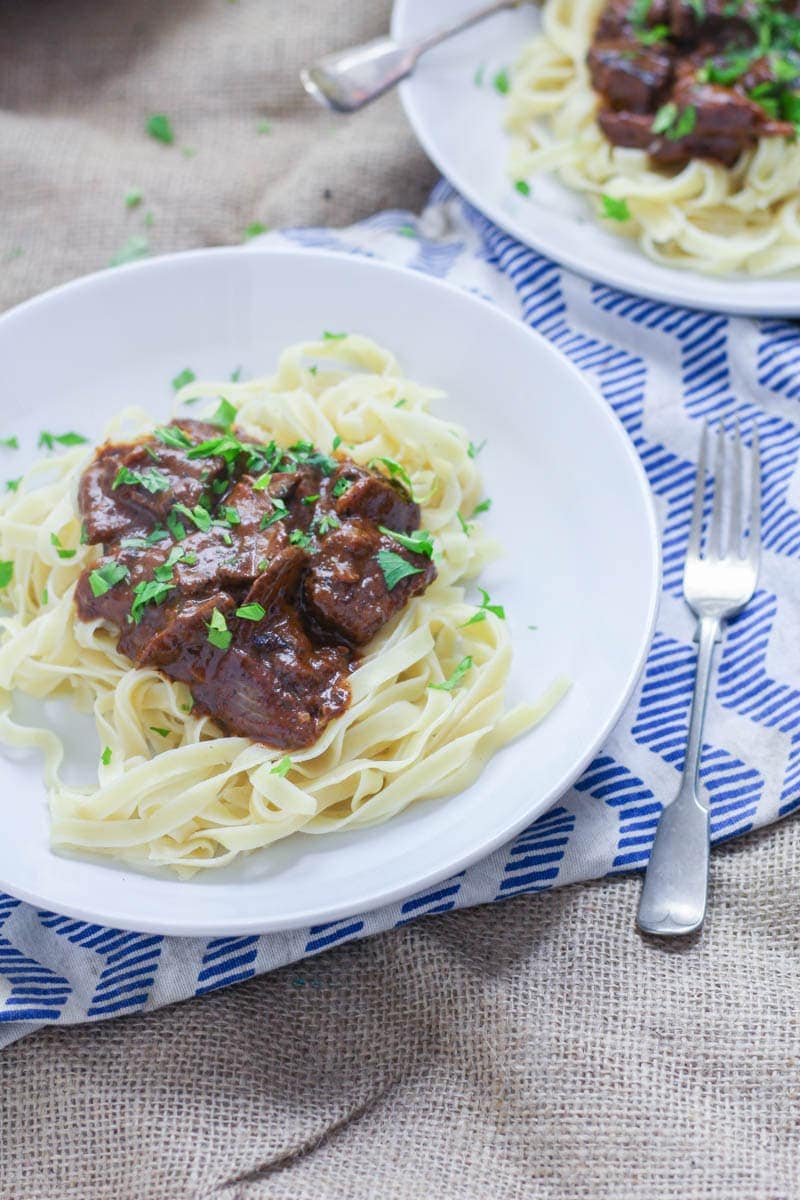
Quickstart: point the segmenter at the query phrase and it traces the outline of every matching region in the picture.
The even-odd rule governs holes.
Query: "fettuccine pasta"
[[[82,544],[75,490],[89,454],[84,446],[37,463],[0,505],[0,560],[13,564],[13,577],[0,594],[0,741],[43,750],[54,846],[119,858],[141,866],[172,867],[182,875],[227,864],[239,854],[266,846],[299,830],[313,835],[385,821],[417,800],[451,795],[473,782],[491,754],[539,720],[559,698],[566,684],[557,680],[536,703],[505,710],[504,695],[512,653],[505,621],[465,598],[465,582],[477,576],[494,549],[472,514],[483,499],[479,474],[465,431],[428,411],[438,394],[405,378],[391,354],[364,338],[353,336],[293,346],[282,355],[274,377],[243,383],[190,384],[176,397],[178,406],[222,393],[238,408],[237,423],[255,437],[291,444],[302,439],[327,447],[338,434],[358,464],[383,456],[403,464],[421,505],[423,525],[436,539],[438,579],[424,594],[411,600],[371,643],[349,681],[353,700],[312,747],[292,754],[290,769],[274,770],[283,753],[241,737],[224,736],[208,717],[192,713],[188,688],[151,669],[136,669],[116,648],[116,634],[101,621],[83,622],[76,617],[73,596],[79,574],[99,556],[97,548]],[[42,700],[65,698],[94,716],[102,752],[96,786],[68,787],[61,775],[64,747],[53,731],[22,725],[11,712],[14,690]],[[150,430],[155,422],[140,410],[128,410],[110,423],[108,437],[132,436]],[[470,664],[450,691],[429,687],[447,680],[466,659]]]

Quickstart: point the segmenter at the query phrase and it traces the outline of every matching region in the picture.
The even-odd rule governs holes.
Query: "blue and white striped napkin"
[[[664,580],[658,628],[643,678],[608,744],[559,804],[506,847],[461,874],[405,902],[331,924],[280,934],[209,939],[178,939],[121,932],[41,911],[0,893],[0,1046],[46,1024],[68,1024],[145,1010],[217,989],[353,939],[360,938],[424,916],[645,866],[663,798],[672,795],[683,758],[695,652],[692,620],[680,594],[700,421],[740,423],[745,436],[757,425],[762,447],[764,479],[764,556],[759,588],[750,606],[730,625],[708,713],[702,774],[711,796],[713,838],[719,841],[775,820],[800,806],[800,435],[800,327],[787,320],[747,320],[685,310],[627,295],[573,275],[504,234],[441,183],[421,219],[404,212],[385,212],[344,231],[300,230],[268,235],[272,246],[316,246],[389,260],[447,279],[488,297],[541,332],[580,368],[621,418],[644,463],[656,499],[663,532]]]

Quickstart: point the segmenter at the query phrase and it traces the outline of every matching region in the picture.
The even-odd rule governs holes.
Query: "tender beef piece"
[[[323,630],[328,630],[353,645],[363,645],[370,641],[382,626],[414,596],[425,590],[437,574],[431,558],[408,551],[366,522],[355,519],[324,537],[317,555],[312,556],[304,582],[304,598],[307,610]],[[376,554],[381,550],[392,551],[419,569],[419,573],[402,578],[390,592]]]
[[[285,605],[288,598],[294,599],[300,576],[308,557],[300,547],[290,545],[276,553],[265,570],[256,577],[250,589],[243,600],[243,604],[259,603],[268,615],[276,605]],[[243,620],[240,624],[240,641],[246,640],[249,632],[253,632],[253,623]]]
[[[299,619],[286,613],[269,629],[268,640],[261,653],[249,653],[235,646],[217,657],[213,670],[205,679],[192,681],[191,686],[196,708],[209,713],[226,731],[287,750],[303,748],[313,744],[326,724],[345,709],[351,697],[345,674],[349,665],[343,648],[315,650],[303,635]]]
[[[113,485],[130,445],[106,444],[100,447],[95,456],[83,473],[79,486],[78,501],[87,539],[90,544],[110,544],[122,537],[147,531],[146,518],[136,511],[119,505]]]
[[[165,490],[152,492],[140,484],[120,484],[115,490],[119,495],[119,503],[137,512],[146,514],[152,522],[163,524],[175,503],[180,503],[192,509],[204,498],[210,506],[216,499],[213,489],[214,482],[225,477],[226,465],[223,459],[216,456],[196,459],[187,458],[187,451],[149,442],[133,446],[123,458],[121,465],[133,472],[143,474],[152,470],[166,479],[168,486]]]
[[[637,113],[645,113],[654,111],[672,80],[674,50],[668,47],[631,49],[630,39],[621,38],[613,41],[595,41],[588,54],[588,63],[593,85],[605,97],[612,108]]]
[[[692,105],[696,114],[695,124],[688,136],[672,141],[663,137],[651,153],[656,161],[664,163],[677,163],[693,157],[711,158],[731,167],[742,152],[754,146],[760,136],[779,134],[790,137],[794,129],[790,124],[774,120],[756,103],[740,92],[711,84],[700,84],[690,77],[684,77],[676,87],[672,96],[681,111]]]
[[[124,537],[149,532],[155,522],[163,522],[174,503],[179,502],[193,508],[204,494],[216,501],[212,483],[226,475],[225,461],[218,457],[190,460],[186,451],[168,447],[149,436],[139,442],[103,445],[83,474],[79,488],[79,505],[89,543],[110,545]],[[168,479],[170,487],[167,491],[152,493],[141,485],[127,484],[114,485],[122,467],[141,473],[153,468]],[[220,430],[206,423],[187,419],[172,422],[197,444],[220,435]]]
[[[268,490],[270,496],[282,500],[289,510],[293,527],[306,531],[310,525],[313,514],[313,503],[305,503],[306,499],[320,494],[322,485],[322,474],[313,467],[303,465],[289,472],[281,472],[273,474]]]
[[[337,471],[330,481],[330,495],[340,479],[350,480],[349,488],[335,500],[335,510],[338,517],[343,520],[352,517],[358,517],[403,533],[408,533],[419,528],[420,518],[420,506],[410,499],[405,491],[389,480],[353,466],[346,466]]]
[[[161,614],[162,625],[139,651],[138,663],[161,668],[173,678],[193,685],[198,680],[203,681],[212,673],[217,660],[223,652],[208,641],[208,627],[216,608],[227,620],[232,617],[236,602],[225,592],[220,591],[201,599],[185,601],[170,609],[165,622],[165,614]]]
[[[604,108],[599,111],[597,117],[598,124],[605,135],[614,145],[648,151],[652,148],[656,149],[660,140],[652,134],[652,116],[648,114],[641,114],[622,112]]]

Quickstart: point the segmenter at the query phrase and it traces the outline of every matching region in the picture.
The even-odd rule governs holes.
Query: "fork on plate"
[[[761,528],[761,478],[758,436],[754,427],[750,448],[744,446],[737,421],[730,453],[721,425],[715,436],[714,490],[710,519],[704,523],[706,476],[709,436],[706,425],[702,432],[683,585],[685,599],[697,617],[698,652],[695,683],[684,768],[676,796],[662,811],[644,881],[637,918],[639,927],[646,933],[671,936],[692,933],[702,925],[706,911],[710,840],[709,801],[699,779],[703,727],[715,645],[721,638],[723,623],[738,612],[751,600],[758,576]]]

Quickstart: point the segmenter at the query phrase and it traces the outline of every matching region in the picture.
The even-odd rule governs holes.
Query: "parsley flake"
[[[6,448],[15,450],[19,449],[19,441],[16,435],[4,438],[0,438],[0,446]]]
[[[323,332],[323,340],[330,341],[341,340],[347,338],[348,334],[345,332],[332,332],[327,330]]]
[[[236,616],[243,619],[254,622],[262,620],[266,614],[266,611],[260,603],[253,602],[241,606],[236,609]]]
[[[489,594],[484,588],[479,588],[482,598],[477,610],[472,617],[462,624],[462,628],[478,623],[486,619],[486,614],[490,613],[502,620],[506,620],[504,607],[501,605],[495,605],[490,602]]]
[[[291,758],[287,755],[280,760],[271,768],[270,773],[275,774],[281,777],[285,777],[293,765]]]
[[[211,529],[212,520],[211,516],[207,509],[198,504],[194,509],[190,509],[185,505],[181,503],[173,505],[172,513],[176,513],[185,517],[193,523],[197,529],[203,532],[207,532]]]
[[[13,492],[17,491],[22,481],[22,476],[15,479],[8,479],[5,484],[6,490]]]
[[[191,448],[192,442],[183,430],[174,426],[169,426],[165,427],[159,427],[154,430],[154,436],[162,443],[172,448],[179,449],[186,449]]]
[[[130,209],[134,208],[141,204],[143,197],[143,192],[139,189],[133,189],[125,195],[124,200],[125,206]]]
[[[622,198],[617,198],[603,193],[600,197],[603,209],[603,217],[620,222],[624,222],[631,219],[631,215],[627,201]]]
[[[265,514],[260,523],[260,529],[263,530],[268,528],[273,524],[280,520],[285,519],[289,515],[288,510],[284,502],[278,498],[271,498],[272,502],[273,510],[271,514]]]
[[[392,479],[398,478],[406,488],[411,498],[413,499],[413,485],[409,476],[404,467],[391,458],[385,457],[371,459],[368,466],[371,470],[375,463],[380,463],[386,467]]]
[[[148,117],[146,124],[146,130],[150,136],[164,144],[169,145],[173,144],[174,140],[174,133],[169,119],[164,113],[157,113]]]
[[[519,179],[514,182],[515,189],[518,193],[527,198],[531,193],[531,189],[530,184],[525,180]]]
[[[383,574],[388,591],[392,591],[402,579],[422,572],[422,568],[415,567],[404,558],[395,552],[386,550],[378,550],[376,558]]]
[[[66,447],[71,447],[88,443],[89,439],[77,433],[70,431],[63,434],[56,434],[46,431],[42,431],[39,436],[37,444],[37,448],[45,448],[53,451],[55,443],[56,444]]]
[[[0,588],[4,588],[9,585],[13,578],[13,570],[14,566],[13,561],[0,561]]]
[[[496,73],[492,79],[492,83],[496,91],[502,95],[506,95],[510,90],[511,84],[509,72],[504,68]]]
[[[492,503],[491,498],[486,498],[477,505],[473,511],[473,517],[490,510]]]
[[[440,690],[450,692],[454,690],[459,684],[465,675],[473,667],[473,662],[472,657],[468,655],[461,661],[450,676],[441,683],[429,683],[428,687],[435,690]]]
[[[173,390],[178,391],[186,385],[196,380],[195,372],[190,368],[186,367],[181,371],[172,379],[171,383]]]
[[[110,747],[106,746],[103,751],[101,757],[101,761],[104,766],[110,765],[112,758],[112,752]]]
[[[379,531],[388,536],[405,548],[416,553],[429,557],[433,556],[434,549],[433,538],[429,532],[422,530],[416,530],[409,536],[389,529],[383,526],[379,526]]]
[[[220,402],[217,409],[212,416],[208,418],[209,422],[229,432],[237,416],[237,410],[235,406],[224,397],[220,397]]]
[[[112,257],[109,261],[109,267],[117,267],[140,260],[148,256],[150,252],[150,246],[147,238],[141,235],[132,235]]]
[[[148,467],[143,472],[133,471],[122,465],[112,485],[112,491],[123,485],[130,486],[140,486],[152,494],[159,494],[170,490],[169,479],[155,467]]]
[[[244,232],[244,240],[248,240],[267,232],[267,226],[260,221],[254,221],[247,226]]]
[[[173,589],[171,583],[154,580],[142,581],[135,585],[133,592],[134,597],[129,616],[129,622],[136,624],[140,623],[146,606],[150,604],[159,605],[163,603]]]
[[[70,549],[64,548],[57,534],[52,532],[50,533],[50,543],[56,548],[57,554],[60,559],[70,559],[75,557],[77,553],[77,549]]]
[[[227,650],[231,644],[233,633],[228,629],[226,620],[224,615],[215,607],[210,621],[208,625],[208,642],[217,648],[223,650]]]
[[[163,738],[168,737],[170,732],[168,729],[160,727],[150,726],[150,730],[159,736]]]
[[[89,575],[89,583],[93,596],[99,597],[105,594],[121,581],[130,579],[130,574],[128,568],[117,562],[110,562],[92,571]]]

